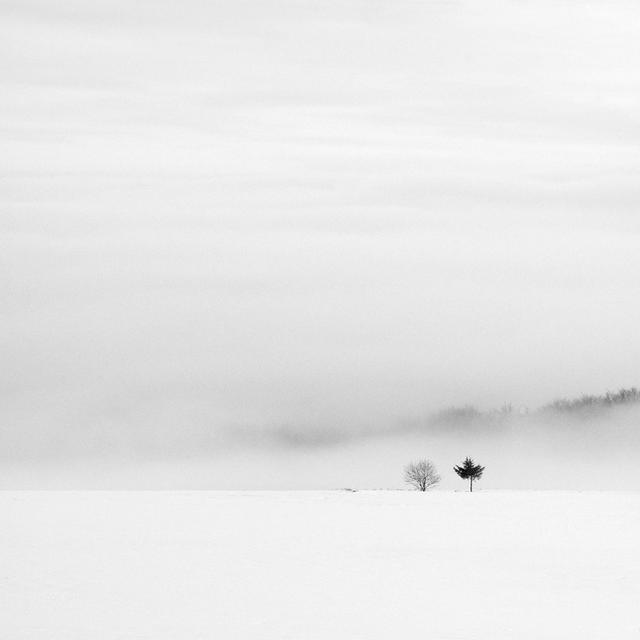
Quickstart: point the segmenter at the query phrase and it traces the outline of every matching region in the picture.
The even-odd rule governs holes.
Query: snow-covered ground
[[[430,639],[601,639],[640,638],[640,493],[520,492],[346,492],[5,492],[0,494],[0,619],[3,638],[60,640],[337,639],[413,638]]]

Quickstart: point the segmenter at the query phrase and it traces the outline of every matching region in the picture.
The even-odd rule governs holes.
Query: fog
[[[634,2],[321,2],[95,2],[20,2],[0,4],[0,145],[0,358],[0,480],[1,486],[270,488],[401,487],[401,468],[410,457],[430,456],[443,471],[471,454],[487,465],[486,488],[637,487],[632,457],[640,451],[634,410],[608,412],[580,427],[530,416],[509,429],[446,432],[420,427],[432,413],[451,405],[537,407],[553,399],[632,386],[640,381],[640,180],[640,7]],[[448,472],[443,488],[464,487]]]

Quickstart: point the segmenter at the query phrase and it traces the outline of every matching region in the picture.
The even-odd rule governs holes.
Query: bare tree
[[[437,485],[440,481],[440,477],[434,464],[430,460],[422,459],[408,464],[405,468],[404,477],[405,481],[416,489],[423,492]]]
[[[485,467],[475,464],[473,460],[468,456],[461,465],[454,466],[454,470],[462,479],[469,479],[470,483],[470,492],[473,492],[473,481],[478,480],[482,477]]]

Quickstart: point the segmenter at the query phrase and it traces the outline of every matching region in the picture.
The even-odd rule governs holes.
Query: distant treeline
[[[615,406],[640,402],[640,390],[635,387],[627,389],[621,389],[616,392],[608,392],[603,395],[584,395],[578,398],[572,399],[558,399],[542,407],[540,411],[561,413],[572,412],[578,412],[586,410],[605,408],[609,408]]]
[[[603,411],[616,407],[636,404],[640,404],[640,389],[632,387],[614,392],[608,392],[602,395],[583,395],[574,399],[560,398],[531,411],[526,407],[514,408],[513,404],[505,404],[499,408],[483,411],[471,405],[466,405],[458,407],[450,407],[434,414],[429,419],[429,424],[435,426],[444,426],[461,427],[474,425],[493,424],[505,422],[515,417],[536,416],[544,417],[565,416],[586,417],[598,415]]]

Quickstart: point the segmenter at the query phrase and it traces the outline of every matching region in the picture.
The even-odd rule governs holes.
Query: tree
[[[405,467],[404,476],[405,482],[413,486],[415,489],[423,492],[437,485],[440,481],[440,477],[434,464],[430,460],[422,459],[415,462],[411,462]]]
[[[454,470],[461,478],[470,480],[470,492],[473,492],[473,481],[481,479],[485,467],[475,464],[471,457],[467,457],[462,464],[463,465],[454,466]]]

